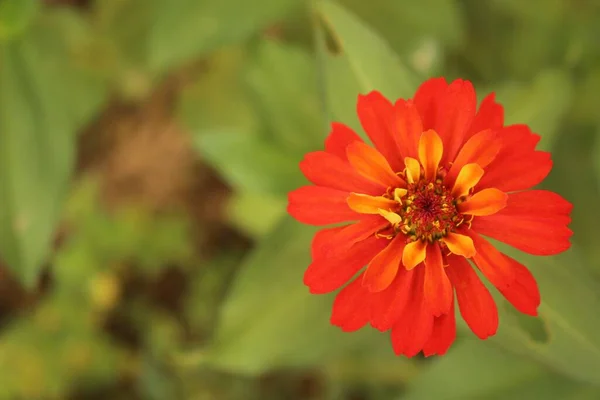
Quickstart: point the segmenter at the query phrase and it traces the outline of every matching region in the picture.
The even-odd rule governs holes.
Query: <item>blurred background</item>
[[[281,400],[600,399],[600,250],[598,178],[600,174],[600,0],[336,0],[0,0],[0,399]],[[535,259],[505,250],[530,267],[540,284],[543,301],[538,319],[517,315],[500,297],[501,321],[498,335],[479,342],[461,322],[458,341],[445,357],[405,359],[394,356],[388,336],[368,329],[347,335],[328,324],[333,295],[311,296],[301,282],[314,229],[292,221],[285,213],[287,192],[305,183],[297,167],[304,153],[322,148],[329,122],[336,119],[359,129],[354,109],[357,95],[377,88],[390,98],[409,97],[424,78],[440,76],[473,80],[480,97],[494,90],[505,107],[507,123],[526,123],[543,137],[539,146],[554,153],[555,168],[544,185],[573,201],[574,248],[561,256]]]

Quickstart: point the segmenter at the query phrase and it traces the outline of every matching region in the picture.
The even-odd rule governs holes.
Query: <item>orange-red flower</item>
[[[425,355],[444,354],[456,338],[455,297],[463,318],[474,333],[483,339],[495,334],[498,326],[498,313],[494,300],[473,269],[473,263],[516,309],[525,314],[536,315],[541,298],[535,279],[525,266],[497,250],[484,236],[499,240],[525,252],[537,255],[557,254],[569,248],[571,204],[551,191],[529,189],[546,178],[552,166],[550,154],[534,149],[540,138],[525,125],[504,126],[503,108],[490,93],[477,109],[475,90],[469,81],[457,80],[449,84],[442,77],[424,82],[411,100],[398,99],[394,105],[377,91],[359,97],[357,110],[360,121],[373,146],[365,143],[352,129],[335,122],[325,144],[325,151],[310,152],[300,164],[302,172],[314,185],[301,187],[289,194],[288,212],[300,222],[313,225],[347,224],[320,230],[315,236],[312,245],[312,262],[304,275],[304,283],[316,294],[334,291],[349,282],[338,294],[333,305],[331,322],[346,331],[355,331],[369,323],[380,331],[390,331],[395,353],[413,356],[422,351]]]

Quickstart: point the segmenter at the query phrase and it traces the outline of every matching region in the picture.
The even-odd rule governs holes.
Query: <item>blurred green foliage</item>
[[[598,220],[600,161],[600,46],[600,2],[596,0],[422,0],[417,2],[340,0],[125,0],[67,1],[1,0],[0,5],[0,250],[4,278],[0,308],[0,399],[418,399],[597,399],[600,395],[600,262]],[[492,90],[505,106],[507,122],[525,123],[542,136],[541,147],[554,153],[555,168],[545,185],[573,202],[574,247],[562,256],[538,259],[505,250],[531,268],[540,285],[543,301],[538,319],[516,315],[499,296],[501,323],[498,335],[487,341],[475,341],[462,321],[456,346],[445,357],[431,360],[395,358],[387,336],[368,330],[346,335],[328,324],[332,296],[310,296],[302,281],[314,229],[294,222],[285,214],[286,192],[305,183],[297,165],[306,152],[322,148],[329,122],[339,120],[359,129],[355,113],[356,95],[376,89],[391,97],[409,97],[424,78],[441,75],[473,80],[481,97]],[[214,188],[198,177],[200,196],[169,206],[152,207],[153,199],[108,201],[110,140],[107,127],[119,125],[114,109],[135,115],[168,87],[159,114],[189,137],[189,147],[201,171],[192,168],[192,175],[215,174],[227,187],[226,197],[215,196]],[[125,162],[143,155],[144,149],[133,145]],[[100,168],[86,167],[86,159],[99,160]],[[142,134],[133,128],[124,133],[133,138]],[[198,218],[194,210],[205,210],[209,217]],[[151,154],[151,163],[169,163]]]

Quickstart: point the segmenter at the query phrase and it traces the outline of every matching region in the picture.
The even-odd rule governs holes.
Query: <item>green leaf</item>
[[[411,64],[418,70],[428,70],[424,67],[429,63],[417,58],[418,48],[425,43],[430,43],[436,48],[457,48],[465,39],[465,29],[461,10],[457,0],[424,0],[417,2],[396,2],[385,0],[372,0],[368,2],[360,0],[338,0],[341,4],[354,14],[358,15],[380,35],[387,40],[395,52],[404,56],[411,55]]]
[[[248,118],[244,121],[236,121],[236,111],[241,102],[230,102],[231,110],[227,110],[222,118],[204,116],[204,111],[187,113],[186,124],[195,127],[196,148],[223,176],[237,191],[247,191],[255,194],[262,193],[281,197],[306,182],[299,170],[298,164],[305,153],[322,147],[324,138],[316,92],[316,77],[309,56],[301,50],[266,40],[259,43],[256,54],[249,61],[244,76],[248,91],[239,95],[246,100],[242,104],[252,106],[253,118]],[[198,109],[203,103],[197,101],[198,107],[185,106],[188,110]]]
[[[348,357],[352,353],[365,357],[372,353],[381,355],[383,346],[387,351],[387,357],[381,356],[382,361],[393,370],[398,368],[410,375],[411,367],[406,360],[395,357],[390,347],[389,337],[371,329],[367,329],[351,334],[344,333],[329,323],[333,295],[311,295],[302,282],[304,271],[310,262],[310,243],[315,229],[300,224],[287,217],[261,241],[259,245],[241,266],[222,309],[222,314],[212,343],[209,348],[199,352],[197,357],[187,355],[187,361],[208,363],[227,370],[258,374],[277,367],[314,367],[330,365],[329,373],[338,376],[352,372],[340,371],[339,357]]]
[[[547,150],[553,147],[563,117],[569,109],[573,90],[570,78],[563,70],[546,70],[538,75],[530,84],[511,84],[498,89],[497,94],[498,101],[505,106],[505,119],[507,124],[527,124],[535,132],[543,136],[538,147]]]
[[[438,399],[442,400],[511,399],[537,399],[548,398],[573,399],[582,394],[600,393],[600,389],[569,380],[547,370],[536,364],[491,346],[485,342],[468,340],[455,345],[447,355],[434,361],[428,370],[419,375],[415,380],[410,383],[406,394],[399,399],[404,400],[421,400]]]
[[[521,321],[517,320],[512,313],[502,312],[499,332],[491,340],[519,354],[525,355],[569,377],[591,383],[600,384],[600,377],[596,372],[600,367],[600,336],[596,335],[600,327],[597,312],[600,306],[600,296],[582,264],[576,249],[572,249],[567,252],[555,257],[538,258],[530,256],[517,256],[531,271],[539,284],[542,300],[538,315],[542,320],[544,330],[548,333],[543,333],[540,341],[539,327],[524,327]],[[497,246],[513,257],[515,252],[502,245]],[[505,302],[501,302],[504,307],[511,307]]]
[[[256,132],[260,125],[256,114],[243,86],[243,73],[247,66],[249,57],[246,50],[238,47],[229,47],[214,53],[210,60],[210,68],[199,73],[191,83],[183,88],[177,109],[178,116],[182,123],[186,126],[196,135],[201,135],[215,129],[220,130],[224,129],[248,133]]]
[[[10,39],[23,33],[33,20],[39,5],[39,0],[3,0],[0,4],[0,40],[4,41],[5,40]]]
[[[302,185],[305,181],[300,172],[298,165],[301,156],[292,157],[282,152],[280,148],[257,136],[231,131],[215,131],[203,135],[197,136],[196,141],[197,148],[200,152],[236,190],[284,196],[290,191]]]
[[[334,41],[344,54],[346,62],[351,71],[361,93],[366,93],[372,90],[378,90],[391,99],[402,97],[411,97],[418,84],[418,79],[415,73],[407,67],[391,49],[388,44],[353,14],[333,2],[323,1],[318,6],[318,11]],[[328,75],[334,74],[338,71],[332,70]],[[355,101],[358,92],[353,95]]]
[[[104,97],[104,91],[99,81],[77,66],[63,35],[69,32],[65,25],[77,25],[75,14],[60,13],[44,16],[25,36],[0,47],[0,179],[0,248],[4,261],[25,284],[32,285],[36,282],[37,274],[50,248],[52,235],[61,212],[62,205],[74,162],[76,132],[92,115]]]
[[[253,238],[259,238],[271,231],[284,214],[286,203],[281,196],[277,197],[264,194],[259,194],[248,192],[241,192],[233,196],[228,207],[228,213],[230,221],[234,226]]]
[[[149,64],[153,70],[164,71],[173,65],[182,63],[223,46],[247,39],[251,35],[266,27],[300,4],[300,0],[262,0],[260,5],[243,0],[173,0],[168,2],[161,0],[152,0],[155,14],[149,41]]]
[[[122,95],[128,98],[138,99],[147,95],[160,78],[174,68],[205,56],[224,47],[247,40],[279,19],[301,4],[300,0],[263,0],[259,6],[240,0],[169,0],[120,0],[94,2],[93,16],[99,33],[104,39],[104,53],[101,61],[110,65],[113,69],[113,76]]]
[[[322,129],[322,116],[317,99],[317,79],[314,63],[306,52],[298,48],[284,45],[274,41],[265,40],[260,43],[254,62],[250,64],[246,76],[246,80],[250,88],[250,92],[258,111],[262,115],[274,143],[289,152],[299,154],[322,147],[325,135]]]
[[[597,261],[600,257],[600,248],[597,244],[598,238],[598,225],[595,218],[590,218],[590,210],[595,210],[600,202],[600,139],[600,126],[577,125],[574,121],[568,128],[574,130],[558,137],[552,156],[554,163],[553,170],[546,182],[548,187],[557,189],[565,198],[575,205],[571,214],[573,220],[569,227],[575,232],[572,240],[586,256],[586,267],[600,277],[600,265]],[[593,171],[597,174],[583,173],[581,171]]]

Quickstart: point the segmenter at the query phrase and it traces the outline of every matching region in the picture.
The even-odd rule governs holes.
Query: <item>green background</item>
[[[468,399],[600,399],[600,239],[599,224],[600,130],[600,0],[317,0],[0,0],[0,395],[0,399],[248,399],[391,400]],[[357,95],[377,88],[390,98],[411,97],[419,83],[433,75],[473,80],[480,98],[493,90],[505,107],[507,123],[525,123],[542,136],[539,147],[553,152],[554,170],[542,186],[560,193],[573,203],[573,248],[557,257],[529,257],[501,247],[531,268],[543,292],[539,319],[518,315],[497,295],[502,320],[496,337],[479,342],[460,320],[457,342],[445,357],[405,359],[394,356],[388,336],[369,329],[346,335],[328,323],[333,295],[311,296],[302,281],[314,228],[301,225],[285,214],[287,192],[305,183],[297,165],[306,152],[322,149],[329,122],[337,120],[359,129],[355,108]]]

